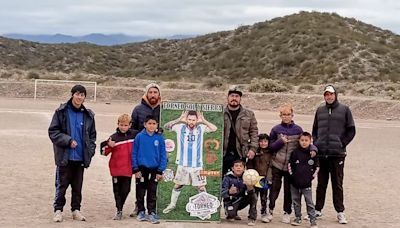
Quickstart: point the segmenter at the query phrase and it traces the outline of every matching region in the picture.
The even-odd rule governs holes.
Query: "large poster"
[[[157,213],[161,219],[178,221],[181,220],[220,221],[220,197],[223,141],[223,105],[219,104],[192,103],[182,102],[164,101],[161,106],[161,116],[160,125],[163,129],[166,142],[166,147],[168,155],[168,167],[164,174],[164,180],[158,184],[157,203]]]

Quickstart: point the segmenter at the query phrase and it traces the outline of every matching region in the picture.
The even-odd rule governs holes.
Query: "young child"
[[[291,224],[295,226],[301,225],[301,198],[303,194],[306,202],[307,210],[311,225],[311,228],[317,228],[315,210],[315,206],[312,200],[312,191],[311,187],[312,181],[317,175],[319,168],[319,163],[317,157],[312,158],[310,154],[311,134],[307,132],[303,132],[300,136],[298,149],[297,147],[291,155],[288,166],[288,170],[291,176],[290,181],[291,185],[291,189],[292,201],[294,208],[296,217]]]
[[[248,222],[248,226],[254,226],[256,221],[257,213],[256,208],[257,200],[257,196],[254,189],[254,186],[246,186],[243,180],[242,176],[244,172],[245,168],[245,163],[241,160],[235,160],[232,167],[232,171],[226,174],[223,179],[222,190],[221,194],[223,199],[226,217],[229,221],[236,220],[241,220],[237,213],[239,210],[243,209],[248,205],[250,205],[249,211]]]
[[[102,155],[106,156],[111,153],[111,157],[109,161],[109,166],[111,177],[112,175],[113,190],[117,211],[113,219],[116,220],[122,220],[122,215],[123,207],[131,188],[132,172],[132,164],[131,159],[133,140],[137,134],[137,130],[131,130],[131,117],[127,114],[123,114],[118,117],[117,128],[115,133],[110,136],[108,140],[101,142],[101,146],[100,151]]]
[[[272,181],[272,174],[270,164],[272,157],[272,152],[268,149],[269,139],[269,134],[259,134],[258,139],[259,146],[256,153],[254,158],[252,160],[248,160],[247,165],[246,165],[248,169],[256,169],[260,176],[264,176],[264,184],[270,184]],[[265,188],[265,186],[260,186],[263,188],[255,188],[256,192],[260,197],[261,203],[261,220],[265,223],[271,222],[270,221],[267,216],[267,204],[268,188]]]
[[[270,134],[270,148],[274,153],[271,163],[272,179],[272,184],[269,195],[270,200],[269,205],[268,219],[272,221],[276,199],[278,198],[282,183],[283,178],[284,196],[283,205],[284,213],[281,222],[289,224],[291,220],[290,215],[292,211],[292,204],[289,179],[288,166],[289,159],[293,150],[297,148],[300,135],[303,131],[301,127],[293,122],[294,113],[292,105],[288,104],[282,104],[279,109],[281,123],[273,127]],[[315,152],[313,152],[312,156],[316,156]],[[313,144],[311,147],[315,147]]]
[[[158,124],[156,118],[151,115],[145,117],[144,126],[145,128],[137,135],[134,141],[132,156],[132,169],[136,179],[136,195],[138,211],[137,220],[142,221],[148,220],[153,224],[159,224],[159,219],[156,213],[156,198],[157,184],[162,178],[162,174],[167,165],[167,154],[165,146],[164,137],[156,131]],[[144,198],[147,192],[147,202],[148,218],[145,213]]]

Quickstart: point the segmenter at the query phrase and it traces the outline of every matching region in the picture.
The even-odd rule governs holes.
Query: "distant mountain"
[[[360,81],[377,82],[400,82],[400,36],[393,33],[351,18],[345,18],[333,13],[301,12],[296,14],[275,18],[271,20],[237,28],[231,31],[223,31],[181,40],[156,39],[140,43],[134,43],[115,46],[99,46],[86,43],[72,44],[42,44],[4,38],[0,38],[0,69],[17,69],[31,71],[70,72],[78,72],[112,76],[145,78],[156,77],[161,79],[210,80],[234,83],[247,83],[253,80],[268,79],[275,79],[295,85],[302,83],[314,83],[339,82],[352,83]]]
[[[170,37],[161,37],[139,36],[131,36],[123,34],[113,34],[107,35],[99,33],[95,33],[82,36],[73,36],[61,34],[49,35],[36,35],[22,34],[10,33],[8,34],[3,34],[2,36],[13,39],[19,39],[24,40],[41,43],[51,44],[55,44],[70,43],[70,44],[82,42],[86,42],[98,45],[102,45],[106,46],[117,45],[147,41],[153,39],[165,38],[166,39],[182,39],[191,38],[196,35],[174,35]]]

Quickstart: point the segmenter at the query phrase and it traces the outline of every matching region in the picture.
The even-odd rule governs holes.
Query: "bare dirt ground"
[[[15,99],[0,96],[0,158],[0,227],[135,227],[156,227],[147,223],[140,223],[127,215],[133,210],[134,195],[132,191],[124,209],[124,218],[121,222],[111,220],[115,210],[111,180],[108,169],[108,157],[100,156],[98,152],[94,158],[91,167],[85,171],[83,194],[82,210],[87,218],[86,222],[73,221],[69,212],[70,197],[68,192],[65,210],[65,222],[56,225],[52,221],[54,190],[55,168],[51,143],[47,135],[47,130],[52,114],[61,102],[65,102],[69,97],[55,101],[51,100]],[[391,121],[381,120],[361,119],[359,114],[356,119],[357,134],[355,139],[348,148],[349,153],[346,162],[344,186],[346,211],[349,221],[348,227],[399,227],[400,222],[399,193],[400,186],[398,165],[400,160],[398,153],[400,146],[400,122],[395,120]],[[94,110],[96,114],[96,123],[98,132],[97,143],[108,137],[114,130],[116,126],[116,117],[122,113],[130,113],[137,99],[130,102],[105,104],[104,102],[87,102],[86,106]],[[328,189],[326,206],[323,211],[324,217],[319,221],[319,227],[344,227],[337,223],[331,199],[331,191]],[[280,122],[276,112],[256,111],[260,132],[269,132],[272,126]],[[280,222],[282,213],[282,195],[280,195],[275,212],[275,217],[271,224],[263,224],[258,220],[256,227],[274,227],[281,228],[290,226]],[[196,227],[232,227],[247,226],[246,220],[232,224],[222,219],[221,223],[203,223],[195,224]],[[310,131],[313,115],[295,115],[295,121],[302,126],[305,130]],[[192,223],[163,222],[157,227],[193,227]],[[241,211],[242,218],[246,218],[246,211]],[[305,221],[301,227],[310,227]]]

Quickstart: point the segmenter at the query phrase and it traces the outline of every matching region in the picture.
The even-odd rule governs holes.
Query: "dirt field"
[[[133,209],[134,195],[131,191],[124,212],[124,219],[120,221],[110,220],[115,211],[111,180],[108,169],[108,157],[100,156],[97,151],[90,168],[85,171],[83,194],[82,210],[88,221],[84,222],[73,221],[69,212],[70,195],[68,190],[67,203],[64,211],[65,221],[60,224],[54,224],[52,220],[54,191],[55,167],[53,157],[52,145],[47,134],[47,129],[52,115],[56,107],[66,100],[52,101],[48,100],[36,101],[32,99],[11,99],[1,97],[0,102],[0,142],[2,146],[0,152],[0,197],[1,201],[0,214],[0,227],[131,227],[135,226],[150,227],[149,223],[140,223],[126,215]],[[400,157],[398,153],[400,146],[400,122],[394,121],[356,119],[357,134],[355,139],[348,148],[349,154],[346,161],[345,176],[345,204],[349,222],[348,227],[399,227],[400,222],[399,211],[400,196],[398,192],[400,186],[398,174]],[[96,112],[96,123],[98,132],[97,143],[106,138],[113,132],[116,126],[116,116],[121,113],[130,113],[134,103],[115,103],[107,104],[98,102],[85,104]],[[319,221],[319,227],[344,227],[336,222],[336,216],[334,212],[329,189],[323,218]],[[261,132],[269,132],[272,126],[280,121],[277,113],[262,112],[258,111],[256,114]],[[257,222],[257,227],[288,227],[289,225],[280,223],[282,212],[282,194],[275,210],[275,217],[272,223],[264,224]],[[309,132],[312,122],[312,116],[295,115],[295,121]],[[200,223],[196,227],[232,227],[232,223],[223,220],[220,224]],[[176,228],[194,226],[189,223],[181,223],[163,222],[157,227],[172,227]],[[245,221],[233,224],[236,226],[248,226]],[[246,212],[242,212],[242,217],[246,219]],[[302,227],[308,227],[308,223],[303,223]]]

